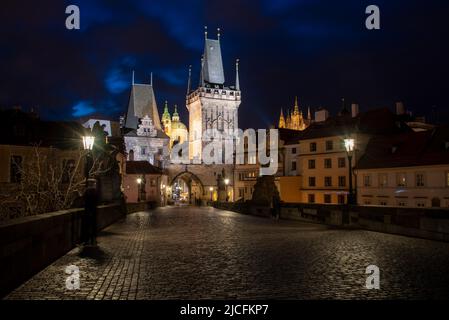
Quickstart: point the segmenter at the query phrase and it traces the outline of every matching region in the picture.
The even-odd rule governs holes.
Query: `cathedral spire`
[[[236,90],[240,91],[239,76],[239,59],[236,59],[236,77],[235,86]]]
[[[283,109],[281,107],[281,111],[279,121],[278,127],[280,128],[284,128],[286,127],[285,120],[283,113]]]
[[[132,85],[134,85],[135,81],[135,72],[136,71],[132,70]]]
[[[153,86],[153,74],[151,71],[150,76],[150,86]]]
[[[295,115],[299,114],[298,98],[299,97],[295,96],[295,102],[293,114]]]

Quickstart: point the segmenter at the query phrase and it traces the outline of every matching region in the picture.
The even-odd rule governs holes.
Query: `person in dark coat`
[[[92,245],[96,245],[97,221],[97,212],[98,198],[97,191],[95,187],[90,187],[86,189],[85,198],[85,212],[87,223],[87,231],[86,240],[87,244]]]

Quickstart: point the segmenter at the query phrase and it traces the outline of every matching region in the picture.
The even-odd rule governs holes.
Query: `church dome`
[[[176,121],[177,122],[172,122],[171,126],[172,130],[179,129],[187,130],[187,128],[182,122]]]

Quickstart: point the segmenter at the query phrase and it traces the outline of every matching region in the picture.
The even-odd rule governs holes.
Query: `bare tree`
[[[66,151],[63,152],[55,148],[44,149],[37,145],[33,147],[33,152],[20,164],[15,164],[19,178],[19,182],[11,185],[8,191],[3,190],[2,194],[0,194],[0,204],[10,202],[15,202],[23,206],[23,213],[26,215],[33,215],[71,208],[75,200],[83,195],[85,188],[85,161],[86,151],[82,150]],[[93,160],[88,174],[90,178],[95,178],[110,170],[112,164],[109,158],[98,154],[92,156]]]

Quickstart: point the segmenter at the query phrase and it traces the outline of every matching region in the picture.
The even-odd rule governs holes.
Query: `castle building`
[[[280,116],[278,124],[278,128],[283,129],[289,129],[293,130],[302,131],[306,129],[312,122],[311,113],[309,107],[308,110],[307,119],[305,119],[303,115],[302,110],[300,110],[297,97],[295,97],[295,103],[292,112],[288,111],[286,119],[284,116],[282,108],[281,111]]]

